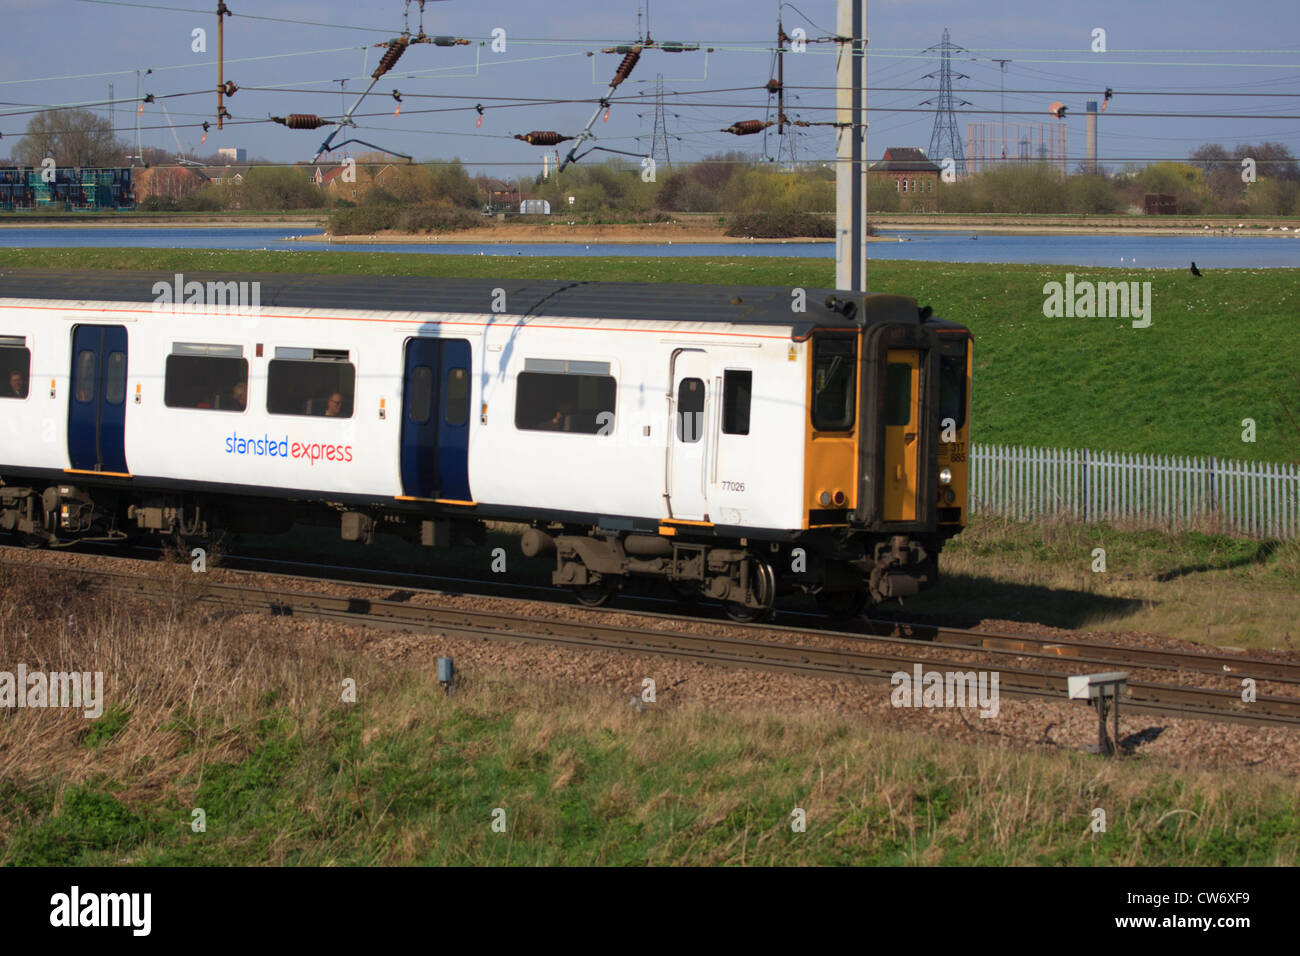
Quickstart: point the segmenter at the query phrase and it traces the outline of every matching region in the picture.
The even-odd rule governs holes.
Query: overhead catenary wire
[[[525,109],[555,105],[588,103],[595,104],[595,111],[584,132],[578,137],[565,136],[565,141],[578,139],[569,155],[574,160],[584,140],[590,138],[590,130],[600,113],[627,101],[626,98],[611,95],[617,83],[613,83],[609,92],[604,97],[544,98],[540,97],[494,98],[480,95],[460,98],[467,101],[472,99],[477,105],[480,118],[485,104],[488,109]],[[1300,118],[1289,114],[1262,112],[1247,107],[1245,111],[1217,110],[1207,109],[1203,112],[1112,111],[1107,113],[1108,129],[1116,135],[1126,135],[1116,128],[1116,120],[1143,120],[1153,118],[1199,120],[1203,119],[1226,120],[1292,121]],[[1300,97],[1300,93],[1278,92],[1253,88],[1263,84],[1283,82],[1280,78],[1236,84],[1219,84],[1224,87],[1235,86],[1252,88],[1251,92],[1224,89],[1197,93],[1190,90],[1116,90],[1116,96],[1124,97],[1127,105],[1134,105],[1133,100],[1142,96],[1197,96],[1203,99],[1215,96],[1253,97],[1258,101],[1274,96],[1279,100]],[[612,46],[623,54],[625,63],[631,56],[631,48],[638,45],[643,49],[688,49],[694,44],[709,45],[732,52],[776,53],[781,45],[774,46],[770,41],[746,41],[733,37],[716,40],[685,40],[668,43],[651,41],[647,36],[640,44],[623,44],[613,41]],[[1120,50],[1112,48],[1112,54],[1117,53],[1125,57],[1223,57],[1235,55],[1250,55],[1258,60],[1265,57],[1272,58],[1293,54],[1298,51],[1277,49],[1243,50],[1138,49]],[[676,108],[695,110],[701,117],[709,110],[730,109],[738,112],[762,109],[754,104],[721,102],[717,99],[706,99],[710,92],[719,97],[727,97],[724,91],[674,91],[674,98],[665,103]],[[907,70],[910,62],[921,60],[932,62],[932,57],[910,50],[874,45],[869,54],[882,64],[874,71],[878,75]],[[242,14],[236,12],[231,15],[237,18],[320,26],[341,29],[354,29],[387,34],[391,37],[400,31],[380,26],[364,27],[291,18]],[[1071,60],[1068,55],[1080,52],[1067,48],[1060,49],[1040,48],[1026,50],[1033,57],[1023,62],[1037,66],[1056,63],[1086,62],[1095,66],[1096,59]],[[587,38],[540,37],[512,37],[510,42],[519,44],[554,45],[563,44],[607,48],[612,41]],[[185,7],[124,0],[84,0],[106,6],[129,7],[198,15],[210,14],[211,10],[202,10]],[[368,93],[382,94],[371,86],[342,117],[331,121],[337,123],[340,129],[345,125],[358,125],[353,121],[373,117],[389,117],[394,111],[386,109],[383,113],[362,112],[358,109]],[[1049,90],[1006,90],[1012,96],[1075,96],[1100,97],[1101,89],[1073,88]],[[911,114],[931,114],[932,110],[878,102],[868,105],[868,115],[896,116],[901,120]],[[1026,109],[1007,112],[971,108],[956,111],[969,116],[976,116],[996,114],[1017,117],[1046,117],[1046,110],[1029,108],[1031,104],[1026,103]],[[409,82],[415,82],[415,75],[434,71],[411,70],[412,79],[408,80],[403,70],[401,99],[437,98],[442,94],[413,92],[407,88]],[[441,109],[408,109],[398,101],[402,119],[426,113],[467,111],[475,107],[454,105]],[[686,131],[686,135],[712,142],[728,134],[713,124],[704,129]],[[328,92],[338,96],[338,91],[295,90],[264,86],[249,86],[242,89],[270,94],[290,92],[309,94]],[[896,86],[872,86],[873,90],[886,93],[933,92],[933,88],[919,88],[900,84]],[[789,84],[783,84],[783,90],[791,92],[797,90],[810,92],[835,90],[834,86]],[[778,10],[789,7],[816,29],[821,30],[796,4],[779,3]],[[974,48],[968,52],[979,54],[995,52],[1023,52],[1017,48]],[[30,112],[40,112],[39,108],[34,106],[24,109],[0,112],[0,121],[6,116],[18,116]],[[809,43],[834,44],[839,38],[829,35],[809,38]],[[789,123],[804,128],[816,126],[832,126],[836,124],[806,120]],[[800,104],[800,111],[823,111],[836,108],[812,104]],[[242,118],[238,121],[244,125],[274,122],[269,116],[265,119]],[[490,38],[465,37],[459,38],[462,45],[474,42],[488,42]],[[181,93],[154,93],[154,99],[197,94]],[[829,47],[822,50],[814,50],[810,47],[808,52],[817,55],[828,55],[837,51]],[[1079,105],[1068,104],[1069,119],[1074,119],[1080,109]],[[242,58],[248,61],[260,59],[274,59],[284,56],[308,54],[276,54],[268,57]],[[386,55],[394,50],[393,39],[376,45],[386,47]],[[979,87],[961,89],[962,93],[993,92]],[[757,91],[758,87],[731,88],[726,92]],[[390,71],[403,54],[399,50],[388,66]],[[365,48],[358,46],[339,47],[337,53]],[[1108,65],[1125,63],[1108,55],[1106,61]],[[1281,69],[1295,69],[1299,64],[1276,64]],[[77,107],[64,103],[50,108],[73,109]],[[147,129],[169,129],[171,125],[141,127]],[[1178,65],[1164,59],[1155,61],[1160,65]],[[1043,57],[1052,54],[1064,54],[1062,58],[1051,59]],[[753,121],[743,119],[733,125],[743,126]],[[777,122],[779,127],[784,110],[778,110]],[[1081,78],[1076,85],[1086,87],[1088,82]],[[326,140],[327,145],[333,142],[336,130]],[[516,62],[491,60],[494,65]],[[276,111],[278,115],[315,115],[298,113],[289,114]],[[306,81],[298,81],[284,86],[299,86]],[[198,64],[184,64],[170,69],[184,68]],[[401,35],[410,35],[404,24]],[[1217,64],[1196,63],[1197,66],[1213,66]],[[317,152],[315,159],[320,160],[323,150]],[[423,22],[418,37],[424,37]],[[382,92],[397,99],[397,93]],[[461,67],[447,67],[438,69],[455,70]],[[435,42],[437,38],[429,37],[427,42]],[[1258,63],[1222,65],[1259,65]],[[1036,72],[1032,65],[1026,72]],[[175,116],[192,115],[176,112]],[[513,138],[523,139],[517,132]],[[973,60],[972,65],[981,66]],[[1113,159],[1107,161],[1129,161]],[[1048,71],[1036,70],[1042,74]],[[458,98],[447,96],[454,101]],[[119,71],[126,74],[132,71]],[[895,57],[895,53],[904,54]],[[584,55],[591,55],[591,50]]]

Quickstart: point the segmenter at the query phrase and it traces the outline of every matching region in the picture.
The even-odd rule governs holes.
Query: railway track
[[[1016,652],[1029,656],[1056,658],[1092,664],[1117,664],[1161,670],[1196,672],[1300,685],[1300,663],[1229,653],[1146,648],[1055,636],[1016,634],[869,619],[868,628],[891,629],[891,633],[940,644]]]
[[[587,613],[588,620],[538,618],[519,607],[503,612],[409,603],[416,591],[394,596],[390,587],[366,583],[349,586],[374,591],[376,596],[338,595],[217,580],[215,575],[203,581],[201,600],[232,610],[254,610],[273,615],[334,619],[373,626],[474,639],[497,639],[674,657],[722,665],[830,678],[889,683],[894,674],[921,666],[923,670],[995,670],[999,676],[999,693],[1018,698],[1064,701],[1067,674],[1059,664],[1125,666],[1179,672],[1193,671],[1292,683],[1300,679],[1298,665],[1241,656],[1103,645],[1054,638],[940,629],[934,641],[846,632],[817,632],[765,624],[727,624],[728,630],[754,635],[741,637],[677,630],[682,625],[717,627],[717,621],[638,611],[649,626],[633,628],[599,621],[612,612]],[[1300,697],[1260,694],[1254,702],[1244,703],[1238,690],[1130,679],[1123,711],[1271,726],[1300,726]],[[168,598],[167,586],[154,574],[114,570],[89,570],[37,561],[7,561],[11,565],[25,565],[92,576],[116,590],[151,599]],[[808,646],[808,637],[857,641],[857,647]],[[935,657],[938,647],[970,652],[983,660]],[[1021,666],[1025,661],[1052,664],[1050,669]],[[523,599],[497,599],[523,606]]]

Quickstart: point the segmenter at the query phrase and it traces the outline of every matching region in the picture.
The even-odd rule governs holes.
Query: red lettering
[[[352,456],[352,446],[345,446],[345,461],[350,463],[353,459]]]
[[[325,456],[327,460],[334,461],[335,447],[336,446],[330,445],[325,447]]]
[[[291,453],[292,457],[296,458],[301,457],[301,445],[297,442],[293,442],[291,449]]]

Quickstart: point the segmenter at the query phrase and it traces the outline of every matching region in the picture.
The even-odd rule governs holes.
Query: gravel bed
[[[434,669],[439,656],[454,656],[458,673],[475,682],[507,676],[546,683],[560,696],[568,685],[602,688],[634,707],[696,706],[707,709],[810,715],[909,730],[950,739],[954,736],[1000,747],[1082,750],[1097,742],[1096,712],[1081,702],[1002,699],[997,717],[980,718],[978,709],[892,707],[889,684],[755,671],[663,657],[533,644],[495,638],[449,638],[441,634],[399,632],[336,621],[275,619],[274,627],[300,633],[306,642],[327,633],[336,635],[359,652],[396,665]],[[1179,766],[1259,767],[1289,775],[1300,774],[1300,729],[1252,727],[1209,721],[1124,713],[1121,706],[1120,738],[1131,754]],[[726,622],[674,621],[615,611],[596,611],[566,604],[486,597],[413,592],[409,604],[522,613],[548,620],[594,620],[613,625],[745,637],[823,647],[865,647],[866,638],[809,633],[781,634],[737,628]],[[986,620],[976,628],[1006,634],[1055,634],[1119,645],[1203,651],[1206,647],[1156,634],[1066,631],[1016,621]],[[67,552],[25,552],[0,550],[0,564],[40,563],[71,567],[91,573],[105,569],[161,571],[156,563]],[[394,589],[213,569],[210,579],[234,583],[244,580],[299,591],[374,598]],[[1048,662],[938,645],[918,651],[922,657],[951,661],[958,657],[975,668],[1058,666],[1064,672],[1079,672],[1069,658]],[[1133,668],[1133,678],[1199,686],[1240,687],[1230,676]],[[1250,651],[1251,655],[1289,661],[1300,660],[1296,650]],[[658,697],[653,705],[640,702],[644,678],[654,679]],[[1260,681],[1260,693],[1297,693],[1296,686]]]

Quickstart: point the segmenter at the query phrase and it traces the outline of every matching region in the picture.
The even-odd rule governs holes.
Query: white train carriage
[[[952,476],[938,488],[938,403],[951,403],[964,439],[969,353],[965,329],[921,315],[912,300],[785,289],[375,278],[11,272],[0,277],[0,528],[49,545],[88,538],[118,540],[141,531],[204,534],[216,529],[283,531],[293,520],[337,520],[346,539],[373,542],[376,531],[394,531],[434,546],[476,532],[489,517],[529,522],[525,553],[556,553],[555,579],[592,604],[605,600],[628,574],[652,575],[724,601],[738,617],[762,613],[783,587],[800,587],[828,597],[894,596],[933,582],[934,559],[944,538],[960,529],[965,499],[954,501]],[[881,413],[905,419],[887,427]]]

